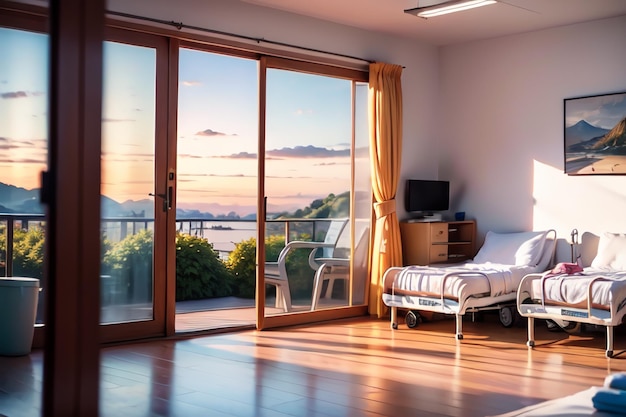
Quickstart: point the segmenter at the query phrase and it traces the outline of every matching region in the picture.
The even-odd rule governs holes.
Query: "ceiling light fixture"
[[[404,10],[405,13],[415,15],[419,17],[426,18],[452,13],[497,3],[497,0],[453,0],[433,5],[413,8]]]

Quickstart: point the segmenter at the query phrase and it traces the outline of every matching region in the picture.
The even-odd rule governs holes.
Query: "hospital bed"
[[[420,311],[426,311],[454,315],[456,319],[456,339],[463,339],[462,326],[462,319],[465,314],[486,310],[498,310],[501,323],[508,327],[513,326],[516,315],[516,292],[520,281],[525,275],[549,269],[552,265],[556,243],[556,232],[552,230],[531,232],[499,233],[489,231],[486,235],[484,244],[471,262],[459,264],[447,264],[427,266],[410,266],[389,268],[384,275],[383,303],[391,308],[391,327],[397,329],[397,308],[408,310],[405,321],[409,328],[417,326],[420,320]]]
[[[621,323],[626,312],[626,234],[605,233],[600,236],[596,255],[591,264],[580,271],[570,274],[551,271],[541,274],[530,274],[522,279],[517,295],[517,307],[521,316],[528,318],[528,338],[527,345],[532,348],[535,344],[534,335],[534,318],[553,320],[557,323],[571,322],[586,323],[606,327],[606,357],[613,357],[613,328]]]

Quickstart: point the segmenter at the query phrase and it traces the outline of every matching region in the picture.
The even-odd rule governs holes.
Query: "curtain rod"
[[[122,12],[111,11],[107,11],[107,14],[128,18],[147,21],[160,24],[172,26],[181,31],[183,28],[193,30],[242,39],[255,42],[259,44],[263,42],[274,45],[292,48],[306,51],[334,56],[370,63],[374,63],[374,61],[358,57],[306,47],[277,41],[237,34],[185,24],[181,22],[170,21],[142,16],[135,15]]]

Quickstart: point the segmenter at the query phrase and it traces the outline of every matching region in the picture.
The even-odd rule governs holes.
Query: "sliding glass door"
[[[254,324],[255,268],[254,252],[257,232],[258,132],[258,60],[195,49],[186,43],[179,51],[179,72],[177,160],[178,170],[177,201],[177,252],[181,260],[176,279],[177,331],[186,331]],[[190,319],[191,315],[199,311],[215,311],[213,315]],[[202,247],[202,259],[194,260],[195,248]],[[230,315],[218,314],[216,310],[230,310],[237,313]]]
[[[367,143],[366,84],[350,72],[288,60],[266,58],[263,81],[264,100],[263,166],[265,253],[264,272],[261,281],[264,285],[265,297],[263,305],[265,318],[303,313],[316,313],[334,308],[334,314],[341,314],[338,309],[363,305],[367,275],[367,258],[369,247],[369,225],[371,209],[371,189],[369,183],[369,156]],[[270,327],[272,321],[263,320]],[[286,323],[280,320],[276,324]]]
[[[165,299],[167,231],[167,218],[174,214],[172,197],[173,189],[173,168],[168,166],[167,151],[167,117],[157,117],[167,113],[165,94],[167,90],[167,43],[163,38],[133,34],[131,40],[125,32],[111,31],[104,46],[101,191],[101,321],[105,340],[115,340],[165,334]]]

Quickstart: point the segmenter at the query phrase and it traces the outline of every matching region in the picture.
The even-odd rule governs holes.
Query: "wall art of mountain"
[[[605,129],[594,126],[583,120],[581,120],[575,124],[565,129],[565,142],[566,152],[570,153],[581,152],[599,152],[614,155],[626,155],[626,118],[624,118],[611,129]]]

